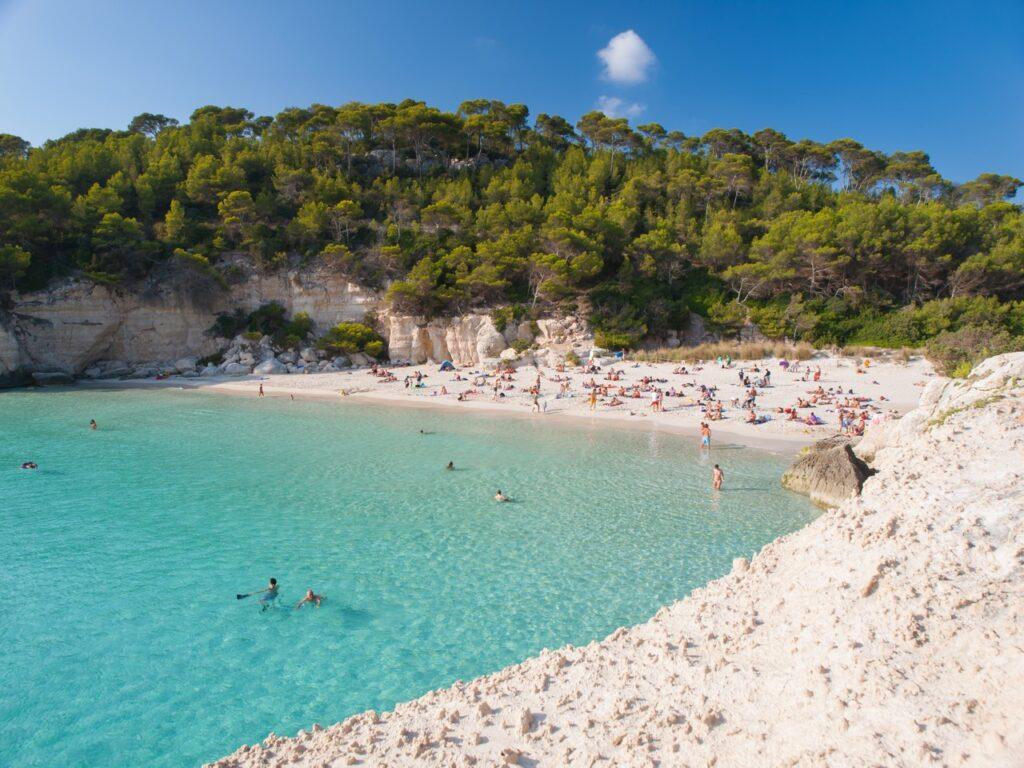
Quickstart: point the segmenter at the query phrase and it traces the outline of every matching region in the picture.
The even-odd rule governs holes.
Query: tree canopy
[[[633,129],[627,120],[591,111],[574,124],[558,115],[530,115],[526,105],[473,98],[449,113],[419,101],[290,108],[270,118],[237,107],[200,106],[184,124],[160,114],[141,113],[122,131],[86,127],[34,149],[16,135],[0,134],[0,287],[34,288],[72,271],[127,284],[191,259],[221,270],[224,254],[246,252],[266,269],[318,259],[387,294],[400,310],[431,316],[515,304],[535,313],[556,309],[582,311],[605,334],[628,343],[686,326],[691,311],[704,315],[712,326],[728,331],[749,318],[780,334],[822,341],[905,338],[882,323],[937,302],[964,307],[987,301],[1018,308],[997,320],[1012,333],[1024,294],[1024,214],[1010,199],[1023,182],[991,172],[959,185],[942,178],[922,150],[879,153],[848,137],[830,141],[794,140],[775,130],[714,129],[695,137],[650,122]]]

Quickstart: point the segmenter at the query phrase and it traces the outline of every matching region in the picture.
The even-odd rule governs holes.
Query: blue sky
[[[0,0],[0,131],[18,134],[37,144],[83,126],[122,127],[139,111],[161,112],[182,119],[202,104],[243,106],[263,115],[314,102],[395,101],[411,96],[448,109],[469,98],[486,97],[527,103],[533,114],[550,111],[574,120],[601,103],[640,122],[651,121],[695,135],[714,127],[777,128],[793,138],[832,139],[847,135],[881,151],[924,149],[942,174],[959,182],[988,170],[1024,177],[1024,0],[969,2],[879,0],[795,2],[446,2],[379,0],[373,2],[145,1]],[[597,56],[614,37],[633,29],[637,38],[620,38],[607,62]]]

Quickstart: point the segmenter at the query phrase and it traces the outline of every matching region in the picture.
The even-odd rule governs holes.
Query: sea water
[[[619,627],[647,619],[661,606],[728,572],[732,561],[807,523],[816,513],[804,499],[780,490],[778,479],[786,459],[722,444],[703,456],[694,439],[653,431],[616,430],[539,416],[517,418],[356,404],[247,398],[183,391],[92,391],[0,392],[0,765],[12,768],[52,766],[195,766],[274,733],[290,735],[316,722],[328,724],[368,708],[382,710],[436,688],[500,669],[549,647],[590,642]],[[281,584],[278,604],[263,612],[257,598],[235,598],[263,587],[272,575]],[[293,608],[308,587],[327,596],[321,608]],[[709,489],[713,462],[726,470],[726,488],[718,494]],[[499,505],[491,498],[499,487],[515,501]],[[39,463],[35,472],[18,469],[27,459]]]

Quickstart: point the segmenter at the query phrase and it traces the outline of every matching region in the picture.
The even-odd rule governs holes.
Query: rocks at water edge
[[[253,368],[253,373],[266,375],[271,374],[283,374],[287,373],[287,366],[274,357],[270,357],[257,365]]]
[[[37,372],[32,372],[32,379],[37,386],[66,386],[75,384],[74,379],[70,374],[64,372]]]
[[[782,476],[781,483],[784,488],[809,496],[813,502],[821,506],[834,507],[859,494],[865,480],[873,474],[873,470],[853,452],[851,441],[846,437],[838,435],[817,442],[800,454]]]

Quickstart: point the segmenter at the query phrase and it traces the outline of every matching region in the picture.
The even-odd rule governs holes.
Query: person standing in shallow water
[[[713,489],[717,490],[721,490],[724,480],[724,473],[717,463],[715,464],[712,473],[712,479]]]

